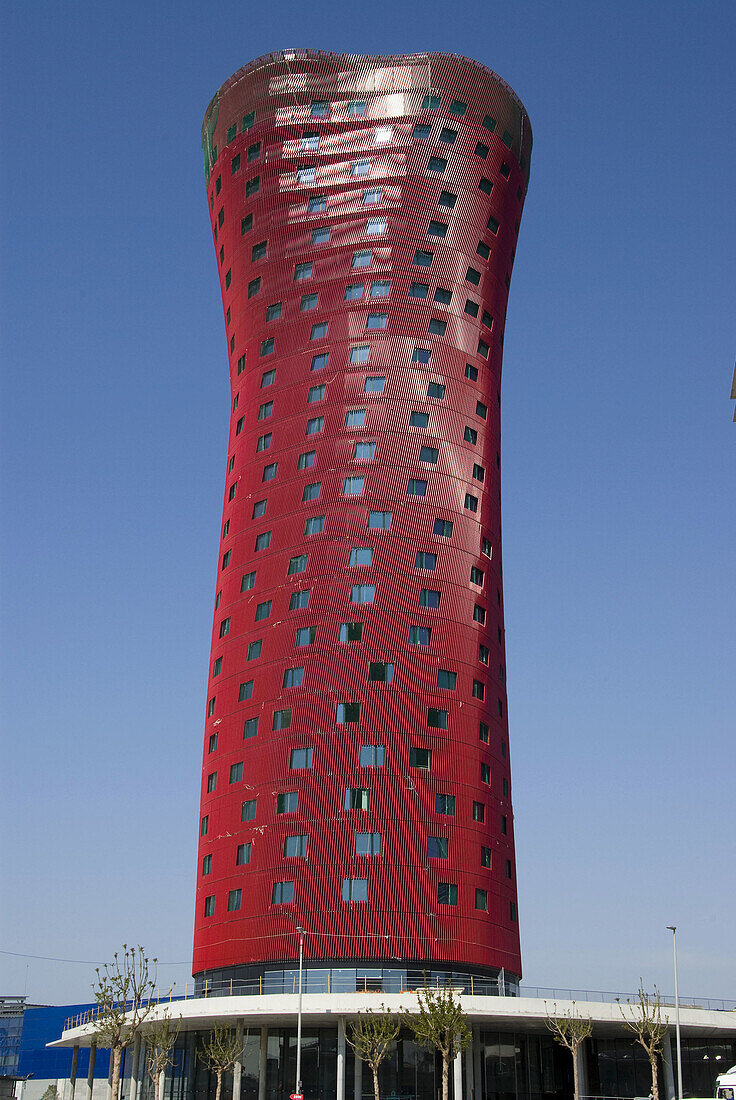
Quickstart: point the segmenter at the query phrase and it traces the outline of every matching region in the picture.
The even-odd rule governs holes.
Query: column
[[[588,1090],[587,1059],[586,1060],[587,1042],[584,1040],[578,1048],[577,1053],[578,1083],[580,1096],[585,1097],[589,1095]]]
[[[188,1067],[187,1074],[187,1094],[188,1100],[192,1100],[195,1095],[196,1073],[196,1033],[192,1032],[188,1034],[187,1047],[187,1063]]]
[[[140,1089],[140,1068],[141,1046],[141,1036],[139,1031],[135,1037],[133,1048],[131,1073],[130,1092],[130,1100],[138,1100]]]
[[[346,1051],[345,1022],[343,1017],[338,1018],[337,1047],[336,1084],[336,1100],[345,1100],[345,1059]]]
[[[90,1048],[89,1063],[87,1081],[86,1096],[86,1100],[92,1100],[94,1080],[94,1072],[96,1056],[96,1044],[93,1039]]]
[[[462,1059],[462,1052],[458,1052],[453,1062],[453,1100],[462,1100],[463,1093],[462,1090],[462,1076],[463,1072]]]
[[[667,1100],[674,1100],[677,1094],[676,1089],[672,1055],[672,1049],[669,1029],[663,1038],[662,1047],[662,1059],[664,1078],[664,1094]]]
[[[482,1057],[481,1044],[479,1028],[477,1026],[473,1028],[473,1054],[474,1072],[475,1100],[483,1100],[483,1088]]]
[[[70,1100],[74,1100],[75,1089],[77,1074],[79,1047],[77,1043],[73,1048],[71,1069],[70,1074]]]
[[[356,1053],[354,1063],[353,1100],[362,1100],[362,1083],[363,1063]]]
[[[236,1025],[236,1037],[239,1047],[239,1053],[233,1065],[233,1079],[232,1100],[240,1100],[241,1094],[242,1065],[243,1059],[243,1025],[242,1021],[238,1021]]]
[[[473,1042],[471,1042],[464,1052],[465,1066],[465,1088],[467,1100],[474,1100],[474,1059]]]
[[[268,1028],[262,1025],[260,1033],[259,1066],[258,1100],[266,1100],[266,1096],[268,1055]]]

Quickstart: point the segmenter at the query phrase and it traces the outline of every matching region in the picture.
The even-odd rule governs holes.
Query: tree
[[[146,1050],[145,1063],[147,1072],[152,1082],[153,1100],[163,1100],[163,1094],[166,1069],[173,1064],[173,1051],[181,1026],[181,1016],[176,1024],[165,1011],[159,1021],[148,1025],[146,1032]]]
[[[583,1017],[577,1014],[574,1000],[571,1009],[560,1015],[556,1014],[557,1007],[556,1002],[553,1007],[554,1016],[547,1015],[546,1020],[547,1026],[552,1033],[556,1042],[570,1050],[573,1060],[574,1092],[575,1100],[579,1100],[579,1077],[578,1052],[581,1045],[592,1033],[592,1020],[588,1017]]]
[[[423,1046],[438,1049],[442,1058],[442,1100],[448,1100],[449,1068],[450,1062],[472,1042],[472,1035],[467,1019],[459,1000],[454,999],[452,987],[436,990],[426,989],[418,993],[418,1014],[402,1012],[402,1021],[413,1033],[418,1043]]]
[[[41,1100],[61,1100],[59,1092],[56,1086],[52,1084],[49,1084],[41,1097]]]
[[[217,1077],[216,1095],[215,1100],[221,1100],[221,1091],[223,1074],[233,1066],[241,1053],[243,1045],[243,1040],[234,1029],[228,1028],[215,1023],[208,1037],[202,1041],[200,1049],[200,1057],[207,1067],[215,1072]]]
[[[644,1049],[650,1062],[652,1082],[651,1089],[653,1100],[659,1100],[657,1056],[662,1050],[664,1038],[668,1030],[668,1017],[662,1018],[660,993],[655,986],[653,996],[646,993],[641,983],[636,1002],[628,1006],[629,1010],[628,1014],[624,1006],[620,1006],[625,1025],[635,1034],[635,1039]]]
[[[385,1010],[382,1004],[383,1011],[379,1013],[368,1009],[365,1014],[359,1014],[358,1020],[350,1022],[346,1030],[346,1040],[360,1060],[365,1062],[370,1066],[373,1076],[374,1100],[380,1100],[378,1072],[380,1065],[386,1056],[391,1045],[399,1035],[400,1023],[397,1018]]]
[[[93,991],[97,1006],[93,1019],[96,1040],[99,1046],[110,1048],[112,1065],[109,1092],[110,1100],[118,1100],[121,1063],[124,1049],[134,1040],[147,1016],[155,1006],[154,997],[156,989],[156,958],[149,960],[141,946],[129,947],[124,943],[122,953],[115,953],[111,962],[96,970],[97,979],[93,984]]]

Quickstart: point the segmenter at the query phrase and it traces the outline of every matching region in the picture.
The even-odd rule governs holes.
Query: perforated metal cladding
[[[521,103],[500,78],[475,62],[448,55],[361,57],[291,51],[261,57],[231,78],[212,101],[203,128],[208,197],[225,313],[233,400],[210,668],[201,808],[209,823],[200,844],[193,972],[294,958],[296,925],[305,927],[307,959],[387,958],[450,963],[520,974],[506,708],[500,527],[500,368],[508,289],[528,172],[532,133]],[[368,902],[342,902],[342,879],[368,878]],[[381,855],[356,855],[356,832],[381,833]],[[360,766],[360,745],[384,745],[383,766]],[[346,788],[368,789],[368,809],[344,809]],[[306,856],[284,857],[285,837],[307,834]],[[272,885],[293,880],[293,903],[272,905]],[[458,905],[438,905],[438,882],[458,883]],[[448,838],[448,859],[427,857],[427,836]],[[311,767],[292,770],[292,749],[312,748]],[[297,810],[278,814],[278,794],[298,791]],[[437,814],[437,794],[455,795],[455,815]],[[413,748],[432,750],[430,768],[410,766]],[[341,640],[341,624],[362,623],[360,640]],[[242,909],[227,912],[228,892],[242,887]],[[237,846],[251,841],[250,863],[236,867]],[[374,665],[390,666],[390,682],[368,678]],[[475,909],[475,890],[488,891],[488,911]],[[439,685],[445,671],[457,674],[454,690]],[[230,784],[231,765],[243,762],[243,778]],[[491,867],[481,865],[481,847],[492,849]],[[441,98],[439,108],[422,108],[429,95]],[[208,897],[214,897],[214,916],[203,915]],[[202,876],[202,857],[210,854],[211,871]]]

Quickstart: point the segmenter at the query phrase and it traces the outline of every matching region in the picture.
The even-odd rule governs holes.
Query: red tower
[[[500,372],[508,291],[529,169],[531,130],[524,108],[509,86],[481,64],[449,54],[360,57],[298,50],[261,56],[226,81],[208,108],[202,132],[207,192],[225,315],[232,402],[204,747],[194,961],[199,982],[278,976],[298,955],[297,927],[303,928],[306,966],[345,973],[367,965],[380,977],[438,971],[519,978],[520,962],[506,708],[500,513]]]

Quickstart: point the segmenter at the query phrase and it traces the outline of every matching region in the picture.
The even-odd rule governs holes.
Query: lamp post
[[[299,926],[296,930],[299,935],[299,975],[298,998],[297,1031],[296,1070],[296,1094],[301,1095],[302,1091],[301,1084],[301,1048],[302,1026],[302,991],[303,969],[303,946],[305,930]]]
[[[676,938],[676,926],[667,926],[673,933],[674,975],[675,989],[676,1042],[677,1052],[678,1088],[678,1100],[682,1100],[683,1096],[682,1063],[679,1005],[678,976]]]

